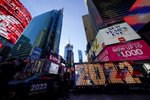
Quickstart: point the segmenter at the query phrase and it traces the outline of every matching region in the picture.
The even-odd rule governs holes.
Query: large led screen
[[[148,0],[136,0],[136,1],[130,9],[129,11],[129,15],[124,17],[124,20],[136,31],[140,30],[143,26],[149,22],[150,22],[150,1]]]
[[[58,74],[59,66],[58,64],[51,62],[51,66],[49,68],[49,73],[54,74]]]
[[[144,40],[136,40],[138,41],[127,42],[122,44],[118,44],[106,47],[98,56],[99,61],[105,62],[108,61],[115,61],[130,60],[134,60],[132,61],[139,60],[143,60],[150,59],[150,51],[149,53],[150,48],[147,43],[146,44]]]
[[[141,38],[127,23],[122,23],[120,24],[116,24],[106,28],[102,29],[100,29],[97,35],[95,40],[94,41],[92,45],[92,49],[94,50],[92,50],[95,54],[96,57],[106,45],[110,45],[118,43],[120,43],[133,40]]]
[[[4,37],[5,38],[12,43],[15,44],[17,40],[18,40],[22,33],[25,27],[27,26],[31,19],[31,15],[30,14],[26,9],[20,2],[19,0],[1,0],[0,3],[0,36]]]

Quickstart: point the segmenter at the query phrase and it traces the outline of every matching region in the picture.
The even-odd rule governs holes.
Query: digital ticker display
[[[133,84],[137,84],[141,83],[140,79],[138,77],[134,77],[133,72],[134,74],[134,71],[132,65],[127,62],[120,62],[118,63],[107,63],[99,64],[101,63],[89,64],[75,64],[75,82],[76,86],[99,85],[103,85],[107,83],[110,84],[114,84],[119,83],[124,84],[122,83]]]

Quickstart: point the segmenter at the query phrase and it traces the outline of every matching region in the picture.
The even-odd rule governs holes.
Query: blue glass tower
[[[73,45],[70,44],[70,41],[65,47],[64,54],[64,58],[66,62],[66,65],[71,68],[73,66],[74,60],[73,46]]]
[[[33,58],[47,58],[45,57],[49,56],[50,50],[52,50],[57,53],[59,53],[59,44],[61,36],[61,32],[63,16],[63,9],[59,10],[53,10],[37,16],[32,19],[32,20],[27,27],[24,32],[23,35],[28,38],[31,45],[32,45],[32,49],[31,49],[29,54],[27,55]],[[16,44],[11,52],[11,53],[15,51],[15,49],[17,45]],[[17,56],[13,53],[13,54],[15,56]],[[19,40],[18,41],[19,43]]]

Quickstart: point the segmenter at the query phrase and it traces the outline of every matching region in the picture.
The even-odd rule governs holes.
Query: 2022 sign
[[[112,84],[117,83],[121,83],[134,84],[141,83],[140,79],[137,77],[133,77],[133,67],[127,62],[120,62],[116,64],[112,63],[96,64],[78,64],[75,66],[75,70],[76,78],[75,77],[76,84],[77,86],[88,85],[104,85],[106,83]]]
[[[45,90],[47,89],[47,83],[40,83],[38,84],[32,84],[31,87],[30,91],[32,92],[36,91]]]

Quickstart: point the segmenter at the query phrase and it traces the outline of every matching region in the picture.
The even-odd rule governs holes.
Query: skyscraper
[[[79,63],[82,63],[83,62],[82,51],[80,50],[78,50],[78,53]]]
[[[122,21],[124,16],[127,15],[130,8],[136,0],[87,0],[87,5],[91,19],[92,19],[92,22],[97,33],[99,29],[106,27],[109,25],[113,25],[111,24],[116,23]]]
[[[61,34],[62,23],[63,13],[63,9],[59,10],[53,10],[37,16],[33,18],[29,25],[28,26],[25,30],[23,34],[26,37],[30,40],[30,44],[32,45],[32,49],[31,49],[29,54],[28,55],[32,58],[44,58],[48,56],[49,56],[50,50],[55,51],[53,52],[59,53],[59,45]],[[13,47],[16,48],[18,47]],[[13,50],[15,50],[14,48]]]
[[[73,66],[74,60],[73,46],[73,44],[72,46],[69,42],[65,47],[64,55],[64,59],[65,59],[67,67],[71,67],[70,68]]]
[[[96,33],[92,24],[89,14],[87,14],[83,16],[82,17],[85,30],[87,43],[88,43],[93,40],[95,39],[96,35]]]
[[[31,46],[29,38],[25,37],[27,36],[22,35],[18,41],[12,49],[11,52],[10,56],[17,58],[21,58],[24,59],[29,56],[30,52],[32,48],[32,44]]]
[[[11,49],[14,44],[15,44],[22,34],[23,31],[26,27],[30,21],[31,20],[31,16],[29,12],[27,10],[22,4],[19,0],[0,0],[0,45],[1,43],[0,52],[0,57],[1,55],[3,56],[7,56]]]
[[[89,50],[92,44],[92,42],[95,38],[96,37],[96,33],[94,29],[93,25],[90,18],[89,14],[82,16],[84,26],[85,30],[86,38],[87,39],[86,52],[89,52]]]

